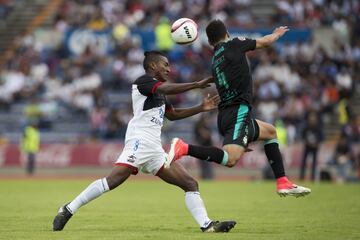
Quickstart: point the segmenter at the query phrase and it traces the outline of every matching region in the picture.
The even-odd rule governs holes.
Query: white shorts
[[[126,143],[122,152],[115,163],[115,165],[120,165],[129,167],[133,170],[132,174],[136,175],[139,170],[145,173],[150,173],[156,175],[163,166],[165,162],[166,154],[163,149],[161,145],[152,143],[148,141],[141,139],[134,139],[126,142]]]

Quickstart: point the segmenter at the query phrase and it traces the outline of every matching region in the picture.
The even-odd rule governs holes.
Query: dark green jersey
[[[235,38],[226,42],[219,43],[214,49],[214,55],[212,61],[212,74],[214,78],[217,89],[221,99],[219,106],[219,108],[224,108],[228,106],[244,103],[251,105],[253,96],[252,90],[253,91],[251,72],[249,66],[246,56],[246,52],[256,48],[256,40],[243,38]]]

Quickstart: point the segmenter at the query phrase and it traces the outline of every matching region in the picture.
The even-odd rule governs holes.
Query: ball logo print
[[[181,45],[189,44],[193,42],[197,39],[198,35],[198,27],[196,23],[191,19],[187,18],[180,18],[173,23],[171,29],[171,35],[173,40],[178,44],[183,44]]]
[[[189,31],[188,26],[184,26],[184,29],[186,34],[188,38],[189,39],[193,38],[192,37]]]

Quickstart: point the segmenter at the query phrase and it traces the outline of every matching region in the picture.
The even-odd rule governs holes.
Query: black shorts
[[[220,133],[224,138],[223,145],[232,144],[240,145],[246,148],[250,142],[256,141],[259,135],[259,127],[255,119],[251,118],[251,107],[245,104],[240,104],[227,107],[219,110],[218,117],[218,128]]]

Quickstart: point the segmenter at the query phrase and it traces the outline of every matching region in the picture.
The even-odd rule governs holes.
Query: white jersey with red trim
[[[126,133],[125,142],[126,144],[129,141],[136,139],[140,139],[157,144],[161,146],[161,129],[163,125],[163,121],[166,109],[172,108],[172,106],[166,102],[166,99],[164,95],[155,93],[156,88],[161,84],[161,82],[149,75],[145,74],[137,79],[132,86],[132,96],[133,118],[129,121]]]

